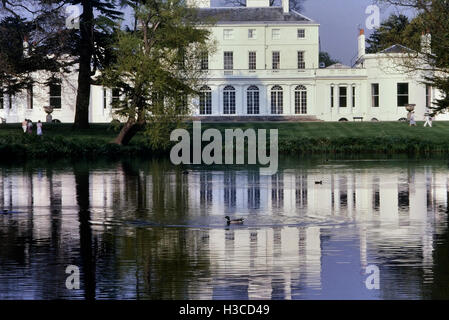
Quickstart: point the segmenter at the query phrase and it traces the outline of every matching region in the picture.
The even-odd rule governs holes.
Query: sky
[[[326,51],[334,58],[345,64],[351,65],[357,54],[357,38],[359,34],[359,28],[364,28],[367,37],[374,31],[366,28],[366,20],[371,15],[365,13],[368,6],[375,4],[375,0],[307,0],[305,1],[303,14],[319,23],[320,23],[320,33],[321,51]],[[380,21],[386,19],[395,9],[379,6],[380,17]]]

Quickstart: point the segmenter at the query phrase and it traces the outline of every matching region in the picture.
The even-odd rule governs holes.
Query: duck
[[[322,181],[315,181],[315,184],[322,184]]]
[[[228,225],[233,224],[243,224],[244,220],[244,218],[232,219],[231,220],[229,216],[226,216],[225,219],[227,219],[227,223]]]

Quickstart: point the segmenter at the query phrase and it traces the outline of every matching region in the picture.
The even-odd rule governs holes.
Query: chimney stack
[[[425,34],[423,31],[421,38],[421,49],[422,53],[427,54],[431,54],[431,35],[429,31],[428,30]]]
[[[289,0],[282,0],[282,6],[284,14],[287,13],[291,12],[290,11],[289,6]]]
[[[366,47],[365,38],[364,29],[360,29],[359,31],[358,42],[358,60],[366,54]]]

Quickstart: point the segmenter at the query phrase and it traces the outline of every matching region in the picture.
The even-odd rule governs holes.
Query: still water
[[[9,209],[9,214],[0,214],[0,299],[81,299],[85,298],[108,299],[414,299],[449,298],[449,234],[448,230],[449,170],[447,160],[380,159],[346,160],[311,159],[282,159],[277,175],[261,176],[256,168],[189,167],[189,175],[161,160],[140,160],[81,162],[31,162],[20,165],[2,165],[0,169],[0,209]],[[81,276],[80,290],[67,290],[65,269],[69,265],[79,266]],[[366,285],[368,266],[376,266],[379,271],[379,287],[369,290]],[[226,215],[245,218],[245,224],[227,226],[224,219]]]

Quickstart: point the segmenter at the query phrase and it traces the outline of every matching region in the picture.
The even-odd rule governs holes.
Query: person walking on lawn
[[[27,123],[28,125],[27,119],[23,119],[25,120],[22,122],[22,128],[24,133],[28,132],[27,131]]]
[[[39,120],[36,126],[37,126],[37,134],[38,136],[42,136],[43,132],[42,131],[42,124],[40,120]]]

